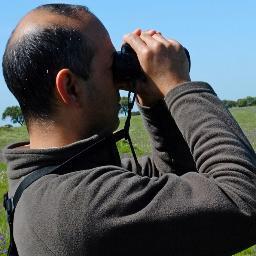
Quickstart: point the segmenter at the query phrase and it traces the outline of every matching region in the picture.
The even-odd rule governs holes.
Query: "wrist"
[[[138,103],[142,106],[151,107],[154,105],[160,100],[164,99],[164,96],[149,96],[137,94],[137,95],[136,99]]]
[[[189,78],[187,79],[180,80],[176,81],[172,81],[170,82],[165,86],[163,86],[161,91],[164,97],[171,91],[176,88],[182,85],[183,84],[190,82],[191,82],[191,79]]]
[[[174,89],[185,83],[191,82],[190,78],[188,79],[187,79],[176,81],[170,81],[163,86],[156,88],[158,87],[152,87],[154,88],[150,90],[150,88],[153,88],[149,86],[147,88],[143,87],[143,90],[137,90],[137,100],[140,105],[150,107],[154,105],[160,100],[164,99],[167,94]]]

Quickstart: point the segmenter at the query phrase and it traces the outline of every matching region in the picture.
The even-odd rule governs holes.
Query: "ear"
[[[75,74],[69,69],[63,69],[59,71],[56,77],[56,82],[55,80],[56,87],[56,91],[59,97],[63,103],[68,104],[73,104],[77,105],[78,103],[79,96],[78,89],[78,80]]]

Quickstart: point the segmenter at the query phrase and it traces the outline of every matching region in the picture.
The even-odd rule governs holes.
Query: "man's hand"
[[[133,48],[137,55],[141,66],[147,78],[146,82],[139,81],[136,88],[137,93],[140,104],[149,106],[154,104],[158,100],[163,98],[170,90],[185,82],[190,81],[189,70],[189,64],[184,50],[181,44],[174,40],[168,40],[159,33],[153,30],[141,32],[141,30],[137,30],[132,33],[125,35],[123,40]]]

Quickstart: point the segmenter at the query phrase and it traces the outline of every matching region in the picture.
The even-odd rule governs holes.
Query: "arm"
[[[167,173],[174,173],[178,175],[181,175],[189,171],[196,171],[195,163],[191,154],[189,148],[170,113],[164,100],[159,100],[154,106],[148,107],[137,104],[142,115],[145,127],[149,133],[151,139],[152,153],[151,157],[146,156],[139,159],[142,170],[142,174],[150,177],[157,176]],[[122,160],[122,167],[131,171],[137,168],[132,158],[126,158]]]
[[[141,104],[138,103],[139,108],[144,120],[145,125],[151,137],[152,153],[152,157],[143,157],[140,161],[142,170],[142,174],[150,177],[162,175],[164,173],[175,173],[180,176],[188,171],[196,171],[195,163],[188,147],[174,120],[173,119],[168,110],[164,98],[164,93],[158,90],[152,81],[151,77],[148,77],[148,80],[146,84],[142,82],[137,81],[138,84],[136,88],[138,95],[138,100]],[[125,168],[136,172],[136,166],[133,159],[122,159],[122,166]],[[179,77],[178,81],[172,81],[174,84],[188,80],[190,79],[188,74],[183,77]],[[155,35],[153,30],[148,32],[143,35],[149,37]],[[161,75],[161,83],[165,82],[169,85],[170,81],[163,80]],[[161,67],[158,73],[162,74]],[[138,44],[138,49],[140,50],[141,45]],[[185,64],[185,69],[189,69]],[[130,42],[132,46],[132,42]]]
[[[186,70],[182,61],[174,67],[164,63],[164,67],[153,57],[153,53],[169,57],[169,61],[180,59],[170,53],[172,46],[179,52],[179,48],[175,42],[168,43],[161,38],[160,42],[164,41],[167,49],[165,54],[160,54],[163,46],[151,49],[152,39],[136,34],[127,35],[126,40],[136,50],[142,66],[149,79],[146,89],[138,88],[142,105],[151,106],[158,100],[164,97],[168,108],[173,118],[184,138],[194,158],[198,172],[189,172],[181,176],[170,174],[161,176],[158,180],[147,181],[145,187],[139,182],[134,187],[140,188],[143,192],[140,197],[135,191],[131,193],[136,202],[141,202],[141,211],[147,214],[147,219],[151,220],[154,227],[154,235],[162,241],[169,242],[171,247],[184,251],[188,254],[207,255],[221,255],[230,254],[256,243],[256,157],[252,148],[235,121],[216,96],[211,87],[204,83],[194,83],[186,82],[182,75],[183,71],[186,78]],[[165,72],[169,74],[165,78],[156,76],[152,70],[153,65],[156,69],[160,67],[159,72],[164,76]],[[142,198],[148,194],[152,195],[144,205]],[[161,236],[161,232],[169,238]],[[174,249],[174,255],[179,255]],[[182,71],[177,70],[177,65]],[[150,48],[145,50],[146,45]],[[145,43],[142,45],[140,39]],[[145,240],[149,239],[147,234]],[[168,66],[168,70],[163,71]]]
[[[172,172],[178,175],[181,175],[189,171],[196,171],[195,163],[191,154],[189,148],[176,124],[173,118],[168,110],[165,100],[160,100],[152,107],[147,107],[139,105],[139,107],[143,117],[145,126],[150,134],[152,147],[153,151],[152,156],[152,160],[157,169],[163,174],[164,173]],[[173,168],[169,170],[171,166]]]
[[[256,155],[235,121],[219,100],[210,86],[204,83],[186,83],[169,92],[165,99],[169,110],[188,144],[196,162],[199,172],[188,172],[181,176],[171,173],[151,178],[137,175],[131,172],[115,166],[105,166],[63,175],[49,175],[30,186],[26,194],[31,197],[21,199],[20,206],[27,199],[24,209],[38,218],[29,218],[29,224],[34,226],[37,232],[43,236],[45,229],[44,219],[52,221],[52,225],[47,226],[47,232],[51,235],[57,233],[76,248],[79,240],[92,255],[173,255],[177,256],[192,255],[230,255],[256,243]],[[58,229],[52,229],[58,219]],[[37,211],[30,211],[31,204]]]
[[[171,173],[152,178],[137,175],[124,169],[109,166],[92,169],[75,175],[83,175],[81,182],[70,182],[75,188],[66,187],[62,192],[63,186],[50,186],[57,188],[54,192],[66,202],[64,206],[69,205],[68,210],[64,209],[60,211],[69,216],[73,209],[77,210],[76,214],[83,224],[84,228],[82,232],[88,245],[100,255],[174,255],[230,255],[256,243],[256,155],[235,121],[219,100],[210,86],[204,83],[186,83],[168,93],[166,100],[168,108],[189,146],[197,165],[199,172],[189,172],[181,176]],[[73,225],[74,221],[67,222],[67,218],[63,218],[65,222],[61,225],[61,231],[64,235],[74,230]],[[52,201],[45,196],[46,203],[41,202],[48,211],[47,203]],[[62,204],[54,201],[54,207]],[[75,177],[71,180],[81,180]]]
[[[181,176],[173,174],[165,174],[158,178],[142,177],[125,172],[113,172],[108,184],[103,187],[111,196],[111,201],[105,200],[101,209],[96,211],[105,213],[104,208],[108,205],[107,211],[112,213],[111,219],[114,231],[106,241],[111,242],[112,237],[117,244],[126,248],[127,252],[138,250],[161,254],[166,253],[173,255],[230,255],[256,243],[256,155],[235,121],[216,96],[211,87],[204,83],[187,83],[169,93],[166,97],[168,108],[187,142],[196,161],[198,172],[189,172]],[[101,214],[96,220],[101,221]],[[101,223],[104,227],[110,220],[105,223]],[[125,241],[129,241],[129,245],[125,245]],[[152,245],[149,249],[143,248]]]

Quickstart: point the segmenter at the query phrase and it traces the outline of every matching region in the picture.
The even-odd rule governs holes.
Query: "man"
[[[7,161],[11,196],[25,176],[40,168],[61,164],[86,148],[91,148],[57,173],[47,175],[36,181],[23,192],[14,216],[14,238],[20,255],[229,255],[254,244],[256,240],[256,155],[237,124],[208,84],[201,82],[190,82],[188,63],[182,46],[176,40],[168,40],[155,30],[145,31],[137,30],[125,36],[124,40],[135,50],[147,81],[137,81],[136,88],[139,106],[152,139],[153,157],[141,159],[141,170],[137,169],[133,159],[120,160],[114,141],[108,140],[102,146],[93,145],[101,137],[110,137],[118,124],[118,89],[130,86],[113,82],[112,67],[114,48],[106,30],[99,20],[84,7],[62,4],[52,4],[38,7],[25,16],[16,27],[8,42],[3,60],[3,69],[7,85],[20,103],[27,125],[30,141],[12,145],[6,148],[4,154]]]

